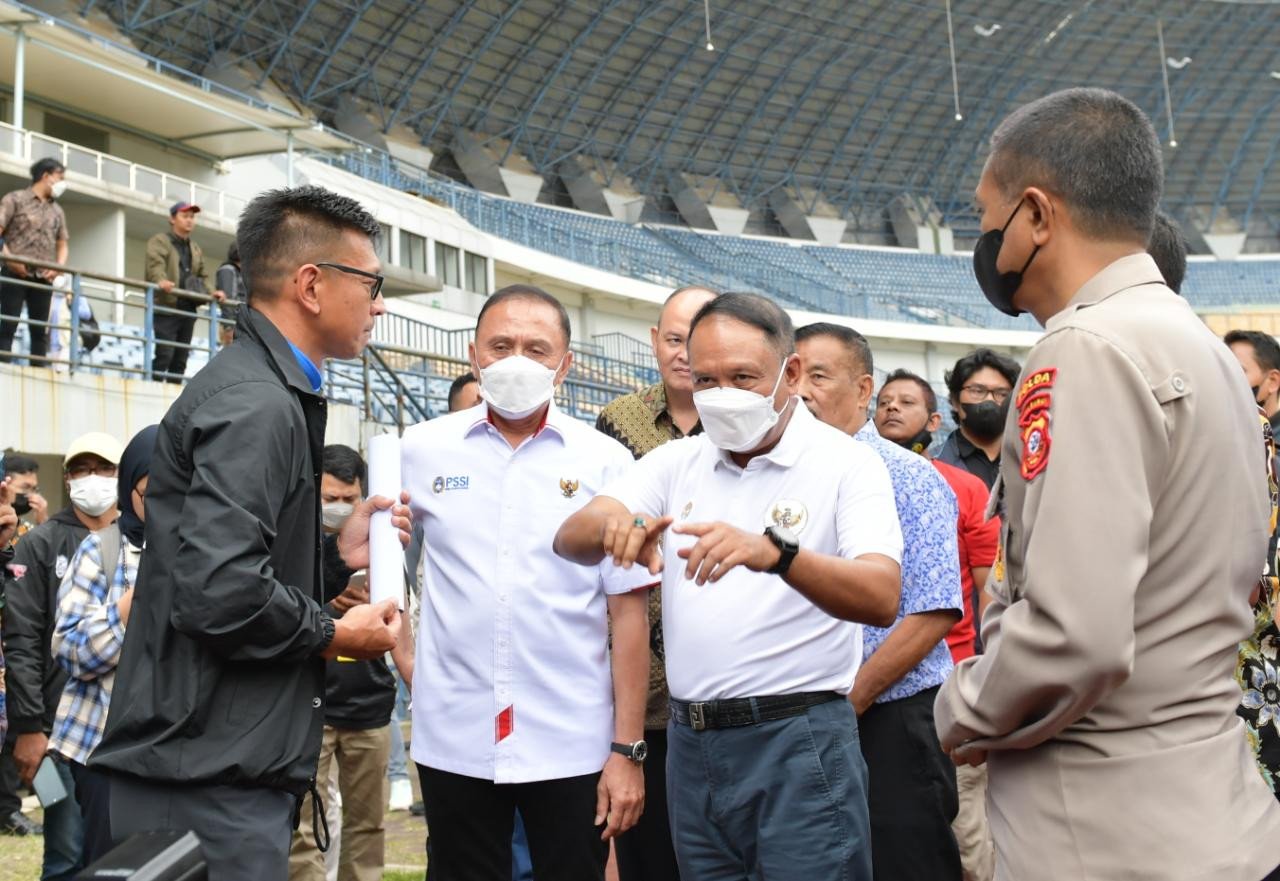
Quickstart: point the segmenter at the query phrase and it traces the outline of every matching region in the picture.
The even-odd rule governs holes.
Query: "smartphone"
[[[42,807],[46,809],[61,802],[69,796],[52,758],[46,755],[41,762],[32,781],[32,787]]]

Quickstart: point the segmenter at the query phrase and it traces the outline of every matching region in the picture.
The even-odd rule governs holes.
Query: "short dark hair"
[[[1016,385],[1021,369],[1017,361],[984,347],[972,351],[957,360],[953,368],[943,375],[952,400],[959,400],[961,389],[978,370],[988,368],[996,370],[1007,380],[1011,387]]]
[[[484,316],[491,308],[505,301],[521,299],[542,303],[556,310],[567,346],[572,339],[570,318],[564,305],[555,297],[538,287],[526,284],[513,284],[502,288],[490,295],[482,307],[476,319],[477,331]]]
[[[842,343],[854,357],[855,363],[867,374],[872,374],[874,370],[873,355],[868,342],[862,334],[851,328],[833,323],[825,322],[815,322],[797,329],[794,334],[797,343],[819,336],[830,336]]]
[[[1157,211],[1151,235],[1147,247],[1147,252],[1154,260],[1164,279],[1167,286],[1176,293],[1180,293],[1180,289],[1185,277],[1187,266],[1187,242],[1178,223],[1164,211]]]
[[[449,410],[453,410],[455,399],[467,385],[477,382],[476,378],[472,373],[468,371],[456,377],[452,382],[449,389],[447,399],[447,405]]]
[[[239,249],[237,241],[233,239],[228,248],[225,262],[233,264],[238,266],[240,262],[240,258]]]
[[[1083,232],[1096,239],[1149,239],[1163,186],[1162,157],[1156,133],[1149,119],[1135,104],[1115,92],[1097,88],[1072,88],[1051,94],[1018,108],[1001,122],[990,139],[989,170],[1000,189],[1009,198],[1029,186],[1039,186],[1061,197],[1071,207],[1073,223]]]
[[[375,242],[380,233],[379,223],[355,200],[314,185],[270,190],[254,198],[242,213],[237,227],[236,244],[241,256],[241,270],[250,297],[270,298],[273,294],[269,289],[271,282],[284,276],[305,263],[327,259],[335,240],[346,230],[358,231]]]
[[[705,319],[717,316],[728,317],[761,330],[770,344],[785,358],[795,352],[795,332],[793,324],[786,312],[773,301],[759,294],[730,292],[721,294],[703,305],[691,320],[688,338],[690,342],[697,326]]]
[[[881,386],[881,391],[891,383],[901,381],[912,382],[918,386],[923,396],[927,411],[931,415],[937,412],[937,396],[931,385],[922,377],[917,374],[902,368],[899,368],[888,374]]]
[[[367,467],[365,461],[355,449],[343,444],[332,444],[325,446],[322,452],[322,473],[327,474],[344,483],[351,484],[358,483],[362,496],[367,494]]]
[[[1234,329],[1228,332],[1224,337],[1224,341],[1228,346],[1238,343],[1247,343],[1253,350],[1255,359],[1264,371],[1280,370],[1280,345],[1273,336],[1257,330]]]
[[[39,469],[38,462],[32,457],[19,453],[2,453],[4,477],[16,474],[26,474],[37,473]]]
[[[65,165],[57,159],[50,157],[46,157],[38,160],[29,167],[32,183],[37,183],[47,174],[55,174],[61,172],[65,172]]]

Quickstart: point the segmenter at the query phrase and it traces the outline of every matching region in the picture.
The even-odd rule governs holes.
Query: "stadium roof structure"
[[[258,86],[274,88],[323,118],[354,97],[384,130],[404,126],[439,153],[463,130],[520,155],[549,178],[564,161],[578,155],[627,178],[646,196],[662,190],[673,171],[710,179],[749,208],[763,208],[773,190],[787,186],[822,198],[846,217],[883,216],[886,205],[902,192],[932,196],[947,221],[972,227],[970,200],[991,130],[1015,106],[1061,87],[1098,84],[1125,93],[1148,112],[1165,144],[1167,207],[1179,216],[1229,214],[1246,228],[1260,219],[1274,232],[1280,223],[1280,4],[1212,0],[745,0],[447,0],[48,0],[35,6],[109,18],[140,51],[201,74],[230,63],[254,69]],[[953,35],[959,116],[954,96],[949,36]]]

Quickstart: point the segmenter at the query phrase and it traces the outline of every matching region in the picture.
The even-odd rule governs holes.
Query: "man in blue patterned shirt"
[[[955,770],[937,741],[932,711],[935,695],[954,667],[944,638],[963,613],[956,525],[959,511],[953,491],[928,461],[879,436],[867,415],[874,390],[872,355],[866,339],[855,331],[836,324],[817,323],[796,330],[796,340],[803,373],[797,391],[818,418],[874,448],[889,471],[903,533],[902,590],[898,617],[890,629],[864,627],[864,659],[849,697],[859,717],[861,747],[869,769],[869,805],[875,881],[961,881],[959,849],[950,827],[958,809]]]

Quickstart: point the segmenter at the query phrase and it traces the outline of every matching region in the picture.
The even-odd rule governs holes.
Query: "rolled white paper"
[[[374,512],[371,519],[369,540],[370,558],[368,581],[371,603],[377,603],[386,599],[394,600],[398,608],[403,610],[405,593],[404,568],[405,553],[400,541],[399,532],[393,524],[391,510]],[[398,504],[402,488],[399,438],[391,433],[371,437],[368,443],[368,496],[378,495],[393,499]]]

